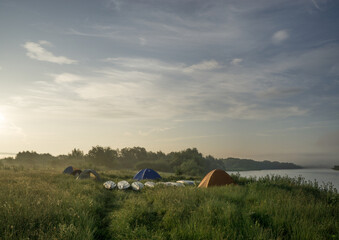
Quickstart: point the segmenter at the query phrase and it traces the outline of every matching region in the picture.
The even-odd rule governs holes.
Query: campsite
[[[135,0],[0,0],[0,240],[339,240],[339,0]]]
[[[0,171],[0,203],[0,239],[318,239],[337,239],[338,235],[339,204],[337,192],[329,187],[320,188],[316,184],[298,179],[268,176],[259,180],[241,178],[237,175],[231,175],[234,183],[226,185],[206,188],[198,188],[197,183],[208,183],[215,180],[202,181],[204,176],[181,176],[160,172],[161,179],[133,179],[133,176],[138,176],[138,171],[124,170],[102,170],[94,172],[101,178],[94,176],[77,180],[77,176],[62,173],[64,169],[28,169],[3,167]],[[102,185],[107,181],[118,182],[125,181],[131,184],[135,182],[175,182],[180,180],[197,184],[179,187],[156,183],[153,188],[144,186],[139,192],[130,188],[124,190],[113,189],[109,190]]]

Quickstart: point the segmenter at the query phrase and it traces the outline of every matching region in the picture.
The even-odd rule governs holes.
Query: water
[[[0,159],[2,159],[8,157],[15,157],[16,155],[16,153],[10,153],[0,152]]]
[[[305,168],[307,169],[294,169],[274,170],[270,170],[248,171],[241,171],[239,172],[240,176],[245,177],[251,177],[249,176],[260,178],[258,177],[263,177],[267,175],[274,175],[287,176],[292,178],[301,176],[305,178],[305,180],[309,180],[312,181],[316,180],[320,186],[321,185],[326,184],[330,182],[338,191],[339,189],[339,171],[336,171],[332,169],[309,169]],[[228,171],[229,174],[233,173],[234,174],[239,173],[236,171]]]

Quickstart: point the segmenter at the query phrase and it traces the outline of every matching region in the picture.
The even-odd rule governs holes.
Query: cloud
[[[270,88],[262,92],[258,93],[259,98],[260,97],[269,98],[278,98],[290,96],[300,93],[303,90],[300,88],[295,87],[293,88]]]
[[[56,56],[42,47],[44,45],[50,45],[50,43],[46,41],[39,41],[39,43],[30,42],[26,42],[23,46],[27,51],[26,55],[32,59],[36,59],[35,60],[48,62],[60,64],[74,64],[78,62],[76,61],[63,56]]]
[[[197,64],[195,64],[185,68],[184,71],[187,72],[202,71],[209,71],[214,70],[221,67],[217,61],[213,60],[208,60],[210,61],[204,61]]]
[[[236,119],[259,119],[284,118],[294,116],[303,116],[309,113],[308,106],[297,103],[293,103],[288,100],[290,96],[297,93],[299,89],[283,87],[286,83],[284,78],[277,78],[274,74],[266,70],[266,65],[240,69],[232,64],[223,66],[214,60],[199,62],[190,66],[181,62],[165,62],[158,59],[134,58],[108,58],[103,61],[110,66],[93,69],[89,72],[80,75],[67,72],[59,74],[48,74],[54,78],[54,82],[36,82],[35,88],[30,89],[31,95],[26,96],[22,95],[12,103],[21,108],[30,108],[34,106],[34,111],[48,112],[59,115],[90,116],[96,118],[111,119],[167,119],[178,121]]]
[[[60,74],[49,74],[55,79],[53,80],[57,83],[63,84],[61,83],[72,83],[80,81],[83,79],[81,76],[69,73],[64,73]]]
[[[317,2],[315,1],[317,0],[311,0],[313,4],[318,10],[322,10],[319,6]]]
[[[104,62],[111,63],[117,68],[121,68],[125,70],[129,69],[134,71],[139,70],[137,71],[148,72],[163,72],[161,73],[172,71],[183,71],[184,67],[186,66],[182,63],[170,63],[161,61],[157,59],[147,58],[128,58],[121,57],[117,58],[107,58],[103,60]]]
[[[231,62],[232,65],[236,65],[240,64],[243,60],[244,59],[238,58],[234,58]]]
[[[144,136],[148,136],[155,133],[160,133],[173,129],[168,127],[164,127],[162,128],[152,128],[148,130],[144,131],[140,130],[138,132],[139,135]]]
[[[275,32],[272,37],[272,40],[274,44],[279,44],[283,42],[289,38],[289,34],[287,30],[280,30],[276,32]]]
[[[106,3],[106,7],[110,9],[113,9],[119,11],[121,10],[121,2],[118,0],[108,0]]]
[[[37,43],[41,44],[39,45],[43,45],[51,47],[54,45],[50,42],[45,40],[41,40]]]
[[[288,106],[278,107],[272,106],[270,107],[262,105],[250,104],[248,103],[247,105],[245,104],[238,105],[231,108],[228,114],[229,117],[235,119],[248,119],[252,120],[255,119],[259,120],[270,119],[282,119],[287,118],[292,116],[296,117],[297,116],[303,116],[307,114],[309,110],[305,109],[301,109],[297,106]]]
[[[140,46],[141,45],[143,46],[147,44],[147,42],[146,38],[142,37],[139,37]]]

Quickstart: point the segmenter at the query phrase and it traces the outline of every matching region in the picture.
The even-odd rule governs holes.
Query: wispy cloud
[[[121,5],[122,3],[118,0],[108,0],[106,3],[106,7],[112,9],[119,11],[121,10],[120,7],[121,9]]]
[[[283,42],[289,38],[289,34],[287,30],[280,30],[276,32],[275,32],[272,37],[272,39],[273,43],[278,44],[282,43]]]
[[[140,46],[141,45],[143,46],[147,44],[147,42],[146,38],[142,37],[139,37]]]
[[[138,133],[139,135],[144,136],[148,136],[155,133],[160,133],[171,130],[173,128],[165,127],[163,128],[153,128],[146,130],[139,130]]]
[[[322,10],[319,6],[316,0],[311,0],[313,4],[318,10]]]
[[[43,45],[49,46],[51,45],[49,42],[45,41],[39,41],[38,43],[32,42],[26,42],[23,46],[27,51],[26,55],[32,59],[36,59],[35,60],[48,62],[60,64],[74,64],[78,62],[76,61],[63,56],[56,56],[52,53],[43,48]]]
[[[286,88],[280,88],[279,81],[272,82],[272,73],[263,71],[265,66],[247,69],[241,69],[232,65],[225,66],[214,60],[202,61],[189,66],[183,63],[176,63],[164,62],[157,59],[117,58],[108,58],[104,61],[111,66],[97,68],[86,74],[75,74],[67,72],[59,74],[48,74],[53,78],[53,82],[37,82],[35,87],[31,89],[32,96],[21,96],[22,101],[12,104],[22,107],[36,106],[35,111],[48,111],[60,115],[70,114],[108,119],[171,119],[175,121],[190,121],[194,119],[203,121],[220,119],[259,119],[284,118],[292,116],[302,116],[308,113],[308,107],[289,102],[288,98],[291,94],[295,94],[300,89]],[[76,107],[77,111],[71,111]],[[272,87],[273,83],[277,87]]]
[[[83,79],[81,76],[69,73],[64,73],[60,74],[49,74],[55,79],[53,80],[57,83],[63,84],[61,83],[72,83],[80,81]]]
[[[204,61],[197,64],[192,65],[184,69],[185,72],[189,72],[190,73],[196,71],[207,71],[214,70],[218,68],[220,68],[220,66],[218,62],[214,60],[210,60],[208,61]]]
[[[294,87],[292,88],[270,88],[265,90],[265,91],[258,93],[259,98],[260,97],[269,98],[278,98],[290,96],[300,93],[303,90],[300,88]]]
[[[243,60],[244,59],[238,58],[234,58],[231,62],[232,65],[239,65]]]

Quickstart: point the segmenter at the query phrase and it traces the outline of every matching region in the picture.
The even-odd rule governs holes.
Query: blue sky
[[[182,150],[188,147],[197,147],[201,152],[218,157],[243,157],[265,160],[289,161],[305,165],[323,164],[328,165],[338,163],[339,125],[339,3],[335,1],[306,0],[300,1],[125,1],[114,0],[86,1],[30,1],[0,0],[0,29],[1,33],[0,60],[0,152],[15,152],[27,150],[57,154],[66,153],[75,147],[87,151],[93,146],[100,145],[116,148],[139,146],[155,151],[161,150],[165,152]]]

